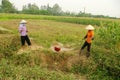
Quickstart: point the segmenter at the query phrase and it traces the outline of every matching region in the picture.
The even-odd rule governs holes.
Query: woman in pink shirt
[[[23,47],[25,44],[25,40],[30,47],[31,44],[30,40],[27,34],[28,30],[27,32],[26,23],[28,23],[24,20],[21,20],[19,27],[19,31],[21,35],[21,43]]]

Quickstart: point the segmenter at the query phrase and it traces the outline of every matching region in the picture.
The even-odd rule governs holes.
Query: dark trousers
[[[23,47],[25,44],[25,40],[30,47],[31,43],[28,36],[27,35],[25,36],[21,36],[21,42]]]
[[[87,51],[90,52],[91,44],[92,43],[88,43],[86,40],[85,42],[81,48],[81,50],[85,48],[87,45]]]

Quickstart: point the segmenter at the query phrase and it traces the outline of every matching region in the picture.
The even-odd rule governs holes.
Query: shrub
[[[12,35],[7,35],[3,34],[2,36],[1,34],[0,47],[0,55],[3,55],[4,57],[8,57],[13,55],[15,52],[16,51],[19,49],[20,45],[20,41],[18,36]]]

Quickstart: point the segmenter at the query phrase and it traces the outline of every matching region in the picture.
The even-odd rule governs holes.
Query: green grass
[[[86,80],[119,80],[120,76],[120,52],[119,54],[120,48],[120,36],[119,38],[120,32],[119,33],[120,27],[120,20],[114,19],[105,19],[83,18],[70,17],[56,16],[44,16],[40,15],[8,14],[0,14],[0,27],[6,28],[7,29],[12,31],[10,32],[0,31],[0,79],[5,80],[15,80],[13,79],[22,80],[78,80],[83,78]],[[33,39],[32,40],[33,45],[41,46],[44,48],[42,49],[24,51],[22,55],[17,55],[18,50],[19,52],[20,46],[20,39],[18,29],[19,23],[21,19],[25,19],[28,21],[27,25],[29,37]],[[83,53],[83,56],[81,57],[75,55],[79,53],[78,52],[84,41],[82,39],[85,35],[87,31],[86,32],[85,28],[87,24],[91,24],[95,26],[95,39],[92,44],[91,54],[90,58],[87,59]],[[52,43],[56,42],[56,41],[60,42],[64,44],[64,46],[70,46],[70,48],[74,48],[74,50],[58,54],[53,52],[49,49]],[[69,66],[68,63],[72,63]]]
[[[13,62],[9,63],[11,62],[5,59],[2,59],[0,62],[1,63],[0,66],[1,64],[0,69],[0,79],[3,80],[75,80],[75,76],[72,74],[64,74],[64,73],[60,71],[56,72],[58,71],[49,71],[46,69],[44,69],[39,66],[37,66],[29,67],[25,65],[20,66],[16,66],[13,64],[11,63]]]
[[[89,18],[81,17],[73,17],[59,16],[51,16],[37,15],[30,15],[26,14],[28,15],[24,14],[0,14],[0,18],[1,22],[2,20],[17,19],[33,19],[37,20],[35,19],[44,20],[52,20],[61,22],[65,22],[72,23],[81,24],[88,25],[89,24],[99,26],[107,26],[109,23],[114,22],[118,22],[119,24],[120,20],[118,19],[111,19],[97,18],[91,18],[87,17]]]

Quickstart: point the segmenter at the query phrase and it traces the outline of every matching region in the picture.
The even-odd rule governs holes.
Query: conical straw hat
[[[21,24],[26,23],[28,22],[25,20],[21,20],[20,24],[21,22]]]
[[[94,27],[91,25],[89,25],[85,27],[87,28],[85,29],[90,30],[94,30]]]

